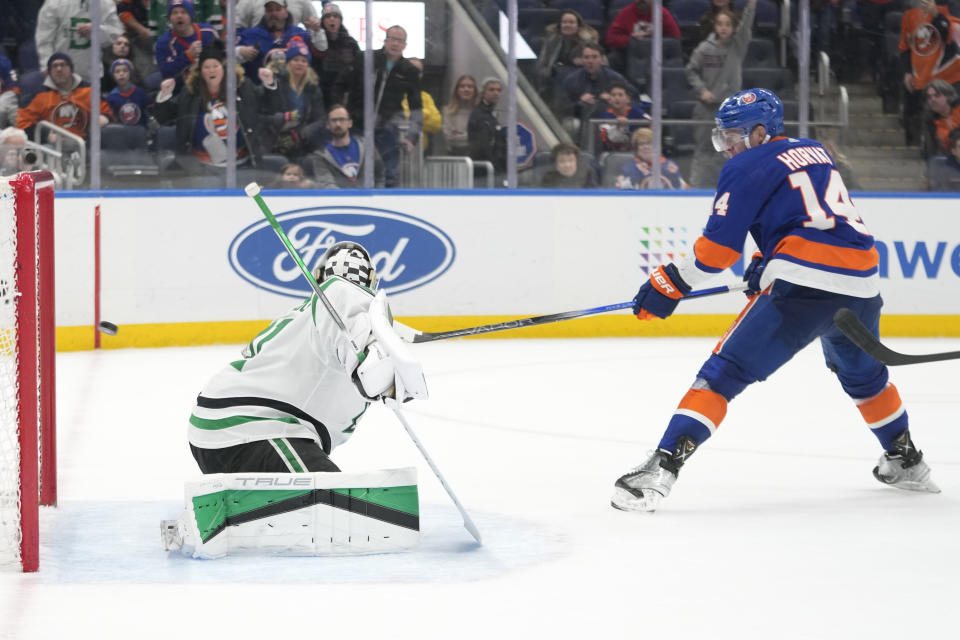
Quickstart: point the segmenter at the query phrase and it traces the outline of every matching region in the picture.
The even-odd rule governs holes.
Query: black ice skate
[[[894,451],[887,451],[881,456],[877,466],[873,470],[873,474],[880,482],[905,490],[939,493],[940,489],[930,478],[930,468],[923,460],[922,452],[916,448],[907,429],[897,436],[893,443]]]
[[[615,491],[610,504],[615,508],[626,511],[638,511],[651,512],[655,511],[661,500],[669,494],[682,466],[686,460],[697,448],[697,443],[691,437],[683,436],[678,441],[676,448],[672,452],[664,449],[659,449],[651,454],[645,462],[619,478],[615,484]]]

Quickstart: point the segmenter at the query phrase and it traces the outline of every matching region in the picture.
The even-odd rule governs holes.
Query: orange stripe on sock
[[[727,409],[727,402],[725,398],[719,394],[711,390],[705,389],[690,389],[681,400],[678,409],[688,410],[696,412],[706,417],[713,422],[714,425],[719,426],[725,416]]]
[[[902,405],[901,399],[896,388],[892,383],[888,383],[888,386],[880,393],[872,398],[861,400],[857,402],[858,408],[867,423],[871,424],[879,422],[897,413],[900,409]]]

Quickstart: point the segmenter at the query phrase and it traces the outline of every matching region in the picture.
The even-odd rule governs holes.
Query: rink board
[[[310,265],[336,240],[356,240],[371,249],[395,314],[419,329],[433,331],[629,301],[651,268],[689,252],[709,213],[712,194],[703,191],[662,195],[608,192],[351,192],[266,192],[264,198]],[[308,295],[306,284],[254,203],[239,191],[63,193],[56,196],[56,248],[58,349],[86,349],[94,344],[94,209],[101,206],[101,317],[122,327],[117,336],[103,336],[104,348],[244,342],[270,319]],[[877,240],[881,259],[881,290],[886,302],[885,335],[960,335],[960,223],[956,218],[960,197],[870,195],[855,197],[859,211]],[[665,322],[638,323],[626,311],[493,335],[505,337],[616,335],[717,335],[743,306],[743,295],[730,294],[680,304],[675,317]],[[718,279],[718,283],[738,281],[742,262]]]

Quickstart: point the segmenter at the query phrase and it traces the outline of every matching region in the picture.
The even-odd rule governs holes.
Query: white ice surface
[[[41,572],[32,575],[0,570],[0,639],[241,638],[764,638],[960,638],[960,550],[960,361],[891,369],[909,411],[915,441],[924,450],[942,495],[913,494],[880,485],[870,474],[881,450],[824,365],[817,347],[808,348],[776,375],[737,397],[717,435],[693,456],[671,495],[654,515],[615,512],[608,504],[613,481],[653,448],[714,339],[640,339],[451,341],[419,345],[432,399],[406,405],[404,413],[484,535],[484,546],[474,544],[440,486],[388,408],[370,408],[351,442],[333,454],[340,467],[353,470],[414,465],[420,470],[422,545],[413,553],[349,558],[232,558],[204,563],[161,551],[158,521],[178,515],[184,479],[197,473],[185,442],[186,418],[204,379],[237,355],[238,346],[68,353],[58,355],[58,394],[60,506],[42,511]],[[910,353],[960,349],[960,340],[888,340],[893,348]]]

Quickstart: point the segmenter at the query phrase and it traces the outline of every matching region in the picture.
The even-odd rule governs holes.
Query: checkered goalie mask
[[[321,280],[336,276],[353,283],[371,289],[376,289],[375,270],[371,264],[369,256],[365,250],[358,245],[349,245],[341,248],[334,247],[324,261],[322,266],[318,270],[322,269],[322,276]]]

